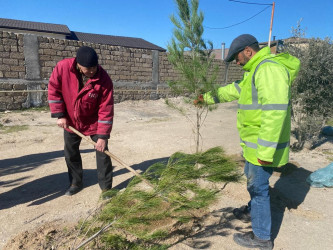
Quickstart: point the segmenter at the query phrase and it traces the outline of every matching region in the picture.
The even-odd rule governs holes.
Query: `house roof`
[[[283,39],[284,42],[291,43],[308,43],[310,39],[306,38],[295,37],[291,37],[289,38]]]
[[[78,40],[79,41],[119,46],[135,48],[155,50],[162,51],[166,51],[165,49],[140,38],[127,37],[107,35],[96,34],[86,33],[80,32],[70,31],[67,25],[45,23],[26,21],[10,19],[0,18],[0,28],[14,29],[32,31],[45,32],[50,33],[61,34],[66,35],[66,39]]]
[[[274,41],[270,41],[270,47],[279,45],[280,44],[284,42],[281,40],[272,40]],[[268,45],[268,41],[266,42],[261,42],[259,43],[259,47],[269,46]]]
[[[84,33],[80,32],[72,31],[72,36],[70,37],[74,40],[79,40],[79,41],[95,43],[103,44],[126,47],[135,48],[148,49],[162,51],[166,51],[164,48],[160,47],[140,38],[126,37],[120,36],[104,35],[98,34]]]
[[[10,19],[0,18],[0,28],[16,29],[34,31],[44,32],[60,34],[70,35],[70,31],[68,27],[65,25],[55,24],[45,23],[26,21],[16,20]]]
[[[222,53],[221,49],[214,49],[213,52],[214,55],[215,53],[215,59],[217,59],[221,60],[222,54]],[[278,45],[284,42],[281,40],[273,40],[272,42],[271,40],[270,47],[273,47]],[[259,45],[260,49],[261,48],[268,45],[268,42],[260,42]],[[229,48],[225,48],[224,51],[224,58],[226,58],[228,54],[229,50]]]

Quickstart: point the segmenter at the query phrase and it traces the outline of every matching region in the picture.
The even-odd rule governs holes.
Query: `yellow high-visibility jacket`
[[[213,96],[211,92],[204,94],[204,101],[209,104],[232,101],[238,99],[237,127],[239,131],[241,141],[240,144],[243,149],[243,156],[249,162],[256,165],[260,165],[258,159],[265,161],[272,162],[271,167],[276,167],[288,164],[289,156],[291,121],[291,83],[296,77],[300,67],[300,63],[298,59],[288,54],[275,55],[270,53],[270,49],[266,47],[256,53],[246,64],[243,68],[245,72],[242,80],[234,82],[226,86],[218,88],[217,92],[217,96]]]

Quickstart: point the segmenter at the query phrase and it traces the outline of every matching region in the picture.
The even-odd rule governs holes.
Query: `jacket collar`
[[[100,80],[101,76],[102,69],[100,65],[96,66],[98,67],[96,74],[91,78],[90,79],[92,82]],[[71,67],[70,66],[70,71],[76,74],[80,74],[80,71],[79,73],[76,66],[77,66],[76,58],[72,58],[73,61]]]
[[[246,71],[250,71],[254,68],[264,59],[270,56],[270,49],[269,47],[265,47],[261,49],[243,66],[243,69]]]

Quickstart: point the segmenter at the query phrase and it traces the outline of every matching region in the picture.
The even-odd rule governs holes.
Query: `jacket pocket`
[[[98,104],[98,94],[94,91],[88,93],[82,98],[81,105],[81,114],[85,116],[89,116],[93,114],[95,115],[97,114]]]

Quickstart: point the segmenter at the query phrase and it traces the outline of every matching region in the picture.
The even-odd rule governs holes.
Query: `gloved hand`
[[[203,95],[201,94],[197,97],[198,98],[194,100],[193,103],[195,106],[202,106],[204,103]]]

